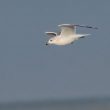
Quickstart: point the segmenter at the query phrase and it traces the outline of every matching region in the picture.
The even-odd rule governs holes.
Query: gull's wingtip
[[[50,32],[45,32],[45,34],[46,34]]]
[[[47,35],[51,34],[51,32],[49,32],[45,31],[47,32],[43,32]]]
[[[55,32],[44,32],[47,34],[58,34]]]
[[[45,32],[45,34],[52,37],[52,36],[56,36],[58,34],[55,32]]]
[[[55,32],[47,32],[46,30],[45,34],[50,34]]]
[[[47,32],[43,32],[47,35],[49,33]]]

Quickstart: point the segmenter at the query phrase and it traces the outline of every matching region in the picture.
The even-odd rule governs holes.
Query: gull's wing
[[[87,26],[89,25],[85,25],[71,24],[60,24],[62,25],[57,25],[61,28],[61,32],[60,35],[63,36],[67,36],[71,35],[76,34],[76,27],[81,27],[95,29],[99,29],[97,27]]]
[[[57,35],[57,33],[53,32],[45,32],[49,37],[53,37]]]
[[[98,29],[98,27],[94,27],[86,25],[82,25],[74,24],[74,26],[79,27],[89,28],[94,29]]]
[[[71,35],[76,34],[76,26],[75,26],[71,24],[60,24],[62,25],[58,25],[61,29],[61,34],[59,35],[63,36],[67,36]]]

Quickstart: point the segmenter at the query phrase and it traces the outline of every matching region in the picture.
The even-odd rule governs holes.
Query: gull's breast
[[[70,44],[76,40],[75,38],[71,37],[60,37],[56,42],[57,45],[65,45]]]

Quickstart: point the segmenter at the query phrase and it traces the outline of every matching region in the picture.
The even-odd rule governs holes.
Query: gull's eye
[[[50,41],[52,41],[51,39]]]

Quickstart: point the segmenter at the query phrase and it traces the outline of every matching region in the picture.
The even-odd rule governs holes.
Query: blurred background
[[[33,0],[0,0],[0,109],[3,110],[28,110],[32,110],[36,109],[39,110],[72,110],[74,107],[74,110],[110,110],[110,48],[109,50],[110,44],[109,28],[110,16],[110,0],[90,0],[92,1],[84,0]],[[99,28],[99,30],[95,30],[82,28],[78,28],[78,33],[89,33],[92,35],[88,37],[75,42],[73,45],[63,46],[45,46],[45,44],[48,39],[44,32],[47,31],[57,31],[60,29],[56,26],[64,23],[87,25],[94,26]]]

